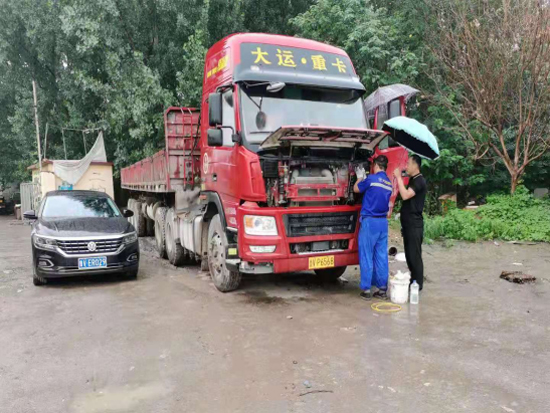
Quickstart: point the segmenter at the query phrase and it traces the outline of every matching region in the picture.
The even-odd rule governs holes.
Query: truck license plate
[[[94,257],[90,258],[79,258],[78,261],[78,268],[82,270],[90,269],[107,268],[107,257]]]
[[[310,257],[309,260],[309,269],[314,269],[331,268],[335,266],[334,257],[335,256],[321,256],[319,257]]]

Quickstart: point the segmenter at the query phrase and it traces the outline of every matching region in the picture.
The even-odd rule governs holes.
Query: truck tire
[[[146,236],[146,220],[143,214],[142,209],[142,203],[138,201],[133,202],[134,222],[135,222],[134,226],[137,233],[138,237],[142,237]]]
[[[228,270],[225,263],[226,249],[228,244],[226,235],[221,223],[219,213],[211,219],[208,231],[208,265],[212,280],[217,289],[222,292],[229,292],[237,289],[241,283],[242,277],[241,273]]]
[[[154,220],[155,228],[155,235],[157,251],[160,258],[166,258],[165,229],[167,208],[163,207],[158,207],[155,214],[155,222]]]
[[[146,232],[147,236],[154,236],[155,234],[155,221],[152,220],[147,217],[146,220]]]
[[[328,281],[336,281],[339,277],[343,275],[347,268],[348,267],[344,266],[342,267],[338,267],[325,269],[321,269],[315,270],[316,275],[322,278],[323,280]]]
[[[132,211],[134,212],[133,208],[134,200],[130,198],[127,203],[127,209]],[[135,227],[135,223],[134,216],[133,216],[129,218],[128,217],[128,221]]]
[[[175,266],[179,266],[183,264],[185,257],[185,253],[184,249],[180,244],[175,241],[174,234],[174,223],[175,213],[173,208],[169,208],[166,214],[165,225],[165,238],[166,254],[168,259],[171,264]]]

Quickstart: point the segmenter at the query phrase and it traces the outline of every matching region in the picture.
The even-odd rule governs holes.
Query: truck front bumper
[[[237,220],[240,225],[237,236],[238,244],[238,256],[228,256],[227,265],[230,270],[251,274],[284,273],[311,270],[310,257],[334,256],[334,267],[340,267],[358,264],[358,254],[357,235],[359,228],[358,218],[360,206],[304,207],[274,208],[260,208],[256,204],[246,203],[237,209]],[[245,215],[252,215],[271,216],[275,217],[278,235],[274,236],[262,236],[246,234],[242,225]],[[289,227],[289,217],[293,217],[295,223],[303,216],[305,221],[312,216],[327,217],[316,227],[305,227],[307,231],[298,234]],[[346,231],[329,224],[332,217],[345,215],[351,222]],[[307,246],[312,245],[327,245],[326,249],[301,252],[296,252],[296,244]],[[266,246],[276,247],[273,253],[261,253],[253,252],[251,247]]]

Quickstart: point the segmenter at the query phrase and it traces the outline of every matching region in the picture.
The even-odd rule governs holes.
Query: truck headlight
[[[136,232],[133,232],[129,234],[125,236],[124,236],[123,240],[124,244],[130,244],[134,243],[138,241],[138,237]]]
[[[57,247],[57,243],[55,239],[41,237],[36,235],[34,237],[34,244],[36,248],[51,250],[55,250]]]
[[[245,233],[249,235],[262,235],[260,236],[278,235],[275,217],[266,216],[244,215],[244,225]]]

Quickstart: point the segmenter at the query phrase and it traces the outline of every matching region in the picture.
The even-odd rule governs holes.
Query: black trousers
[[[411,282],[416,281],[419,285],[420,291],[423,288],[424,274],[422,255],[423,231],[423,226],[418,225],[414,226],[404,225],[402,228],[402,233],[404,242],[404,246],[407,265],[411,273]]]

